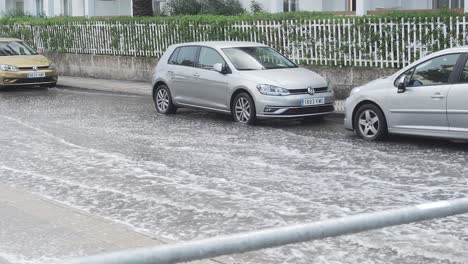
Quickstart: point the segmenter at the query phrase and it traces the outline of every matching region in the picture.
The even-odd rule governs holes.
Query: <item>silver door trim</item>
[[[408,109],[397,109],[395,110],[390,110],[391,113],[411,113],[418,114],[418,113],[422,114],[426,113],[437,114],[447,114],[447,110],[426,110]]]
[[[195,105],[183,103],[179,103],[179,105],[184,106],[191,108],[197,108],[209,110],[221,112],[228,113],[230,114],[232,112],[230,111],[214,108],[206,107]]]
[[[404,129],[408,130],[410,129],[415,130],[419,130],[436,131],[443,131],[448,132],[449,130],[449,128],[447,127],[429,126],[395,126],[392,128],[397,129]]]
[[[447,110],[447,113],[450,114],[468,114],[468,110]]]

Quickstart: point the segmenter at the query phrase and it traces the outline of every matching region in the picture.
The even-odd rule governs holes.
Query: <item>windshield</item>
[[[0,42],[0,56],[8,56],[27,55],[37,55],[37,52],[33,49],[24,43],[19,41],[13,41],[9,42]]]
[[[297,68],[298,66],[279,53],[273,49],[268,47],[243,47],[239,48],[229,48],[223,49],[224,52],[233,64],[237,70],[259,70],[274,69],[293,68]]]

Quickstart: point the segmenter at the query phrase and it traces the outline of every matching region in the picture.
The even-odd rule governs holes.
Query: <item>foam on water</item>
[[[63,91],[55,91],[55,98],[7,98],[0,101],[0,145],[0,183],[27,190],[101,216],[169,241],[187,240],[258,229],[320,220],[352,214],[392,208],[431,201],[462,197],[468,192],[466,150],[451,150],[411,147],[406,144],[371,144],[350,139],[344,132],[329,138],[323,133],[265,126],[253,127],[238,126],[227,120],[196,112],[190,112],[170,117],[153,115],[151,99],[116,97],[95,94],[71,95]],[[344,237],[267,250],[228,258],[247,263],[456,263],[468,259],[467,218],[454,217],[447,220],[439,220]]]

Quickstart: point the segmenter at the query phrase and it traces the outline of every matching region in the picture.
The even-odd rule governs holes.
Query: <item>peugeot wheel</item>
[[[174,114],[177,110],[177,109],[173,103],[172,100],[170,91],[167,86],[163,85],[160,85],[156,90],[154,94],[154,100],[157,112],[163,114]]]
[[[255,105],[251,97],[251,96],[246,93],[239,93],[235,98],[233,102],[232,111],[233,116],[236,122],[238,122],[242,124],[251,125],[255,124],[256,120],[256,112]]]
[[[354,127],[358,136],[368,141],[377,141],[385,139],[388,135],[387,124],[385,117],[381,110],[375,105],[371,104],[367,104],[360,107],[357,112],[354,118]]]

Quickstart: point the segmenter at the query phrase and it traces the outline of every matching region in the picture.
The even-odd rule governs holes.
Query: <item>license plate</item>
[[[304,106],[319,105],[325,104],[325,98],[321,97],[323,98],[311,98],[303,99],[302,105]]]
[[[45,77],[45,73],[43,72],[36,72],[32,73],[28,73],[27,75],[27,78],[40,78]]]

